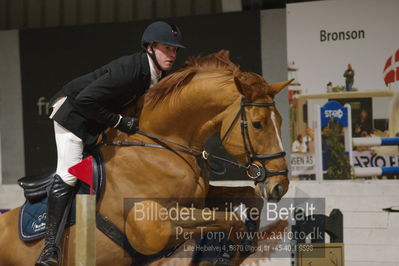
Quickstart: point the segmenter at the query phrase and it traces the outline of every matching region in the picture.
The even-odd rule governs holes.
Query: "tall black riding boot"
[[[50,189],[48,198],[46,227],[45,246],[40,256],[36,262],[35,266],[58,266],[61,261],[61,253],[60,246],[58,238],[60,239],[65,226],[65,222],[61,222],[66,220],[62,218],[69,213],[65,212],[68,205],[74,194],[74,187],[70,186],[63,181],[60,176],[56,175]],[[57,239],[57,234],[59,236]]]

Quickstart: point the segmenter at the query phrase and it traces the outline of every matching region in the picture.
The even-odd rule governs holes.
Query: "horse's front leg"
[[[261,213],[264,203],[263,199],[256,191],[253,187],[245,186],[247,187],[237,187],[215,186],[210,185],[209,188],[206,200],[206,206],[210,208],[221,208],[224,206],[229,206],[230,209],[226,209],[226,211],[233,211],[238,214],[243,214],[242,220],[245,219],[249,231],[253,231],[258,229],[260,223],[260,219]]]
[[[135,203],[128,213],[125,223],[125,232],[130,243],[134,249],[143,254],[148,255],[156,254],[163,250],[174,247],[188,240],[194,239],[208,235],[212,232],[225,232],[233,241],[237,241],[235,238],[237,232],[242,232],[246,229],[245,225],[234,212],[208,208],[200,209],[189,206],[181,206],[177,203],[166,207],[165,205],[153,200],[146,200]],[[220,236],[216,234],[215,237]]]

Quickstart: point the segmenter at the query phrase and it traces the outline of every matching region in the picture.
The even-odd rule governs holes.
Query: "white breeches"
[[[78,163],[82,160],[83,146],[83,141],[78,137],[68,130],[63,127],[54,120],[54,125],[55,135],[57,150],[57,165],[56,174],[58,174],[64,182],[71,186],[75,186],[77,180],[75,176],[71,175],[68,171],[70,167]]]

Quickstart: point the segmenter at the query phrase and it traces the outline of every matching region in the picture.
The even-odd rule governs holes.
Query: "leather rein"
[[[283,151],[271,154],[256,154],[249,135],[247,115],[246,116],[245,106],[264,107],[274,106],[276,102],[266,103],[245,103],[245,96],[242,96],[240,108],[231,124],[221,140],[221,144],[222,144],[240,118],[241,119],[240,123],[241,131],[244,147],[248,162],[246,165],[241,164],[228,159],[211,154],[205,151],[206,150],[201,151],[188,146],[171,141],[162,137],[138,130],[136,133],[157,141],[164,142],[163,145],[159,144],[153,144],[142,142],[135,142],[115,141],[107,142],[105,135],[101,143],[101,144],[111,146],[136,146],[167,149],[173,151],[182,152],[196,157],[201,156],[204,160],[208,160],[210,158],[224,162],[246,170],[247,176],[255,182],[255,184],[265,181],[268,177],[279,175],[287,175],[289,170],[285,169],[276,171],[269,171],[264,165],[266,160],[269,160],[283,157],[287,154]],[[171,147],[164,144],[165,143],[173,144],[179,147]],[[262,165],[254,163],[256,161],[260,161]]]

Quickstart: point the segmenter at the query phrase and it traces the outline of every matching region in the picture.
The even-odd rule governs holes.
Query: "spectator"
[[[327,92],[327,93],[331,93],[332,91],[333,85],[332,87],[332,82],[330,81],[326,84]]]
[[[292,147],[292,152],[303,152],[301,153],[307,152],[307,147],[304,141],[304,138],[302,134],[298,134],[297,139],[293,142]]]
[[[351,65],[352,64],[348,64],[347,68],[344,73],[343,75],[345,78],[346,91],[351,91],[353,86],[354,81],[354,77],[355,73]]]
[[[369,134],[370,134],[372,128],[372,124],[368,114],[366,110],[362,109],[364,110],[361,110],[360,117],[356,123],[357,124],[360,126],[360,131],[366,131],[368,135]]]

